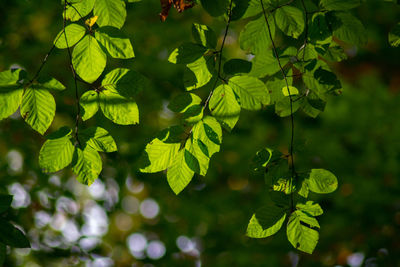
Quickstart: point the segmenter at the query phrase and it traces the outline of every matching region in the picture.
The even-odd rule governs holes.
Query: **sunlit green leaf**
[[[247,228],[247,236],[254,238],[264,238],[273,235],[279,231],[283,224],[286,218],[286,214],[285,209],[277,206],[271,203],[264,207],[259,209],[252,217]]]
[[[79,134],[80,141],[85,143],[92,148],[98,151],[103,152],[112,152],[117,151],[117,146],[112,136],[104,129],[100,127],[90,127],[90,128],[80,131]]]
[[[176,156],[167,171],[167,179],[170,186],[174,193],[178,194],[189,184],[193,177],[194,173],[188,165],[187,162],[190,162],[191,158],[189,160],[188,151],[185,149],[181,149]]]
[[[82,109],[82,120],[87,120],[94,116],[97,112],[99,108],[99,95],[96,91],[92,90],[85,92],[81,97],[79,103],[81,105]]]
[[[105,47],[108,52],[111,56],[115,58],[126,59],[133,58],[135,55],[130,41],[121,31],[116,28],[108,26],[99,28],[95,31],[95,37],[100,44]]]
[[[101,172],[102,168],[102,163],[101,158],[98,152],[90,146],[87,146],[82,150],[78,147],[75,152],[75,158],[73,164],[73,171],[77,176],[77,180],[82,183],[90,186],[98,177]]]
[[[255,20],[249,22],[244,28],[241,32],[239,41],[240,43],[240,47],[244,50],[248,50],[255,54],[268,50],[271,43],[271,40],[266,22],[264,16],[261,16]],[[268,16],[268,20],[271,32],[272,38],[274,38],[275,34],[275,23],[272,16]]]
[[[93,14],[98,17],[97,23],[100,27],[107,26],[112,26],[117,28],[121,28],[125,22],[126,16],[125,2],[121,0],[96,0],[96,3],[94,7]]]
[[[65,27],[65,33],[64,35],[64,30],[61,30],[56,37],[54,41],[55,46],[60,49],[62,49],[73,46],[80,41],[85,34],[86,30],[84,27],[75,23],[72,23]]]
[[[284,6],[282,7],[277,9],[275,13],[275,17],[276,23],[279,29],[281,29],[285,34],[294,38],[298,38],[302,33],[304,29],[305,25],[303,14],[303,12],[299,9],[295,7],[291,6]]]
[[[150,165],[144,166],[140,169],[141,172],[152,173],[162,171],[170,167],[173,163],[178,154],[180,147],[180,143],[166,143],[157,138],[155,138],[146,146],[145,151],[145,157],[147,157],[148,163]]]
[[[135,124],[139,123],[139,112],[138,107],[135,101],[124,97],[117,93],[115,93],[109,90],[103,90],[100,94],[100,107],[103,113],[106,117],[112,121],[117,124],[124,125],[128,125]]]
[[[288,239],[293,246],[297,249],[304,252],[311,254],[314,250],[318,242],[319,238],[319,232],[309,227],[319,224],[314,217],[309,217],[305,214],[300,211],[296,211],[291,214],[287,227],[287,235]],[[309,226],[304,225],[303,223],[309,224]]]
[[[94,37],[87,35],[75,46],[72,55],[72,63],[75,69],[77,74],[84,80],[90,83],[96,81],[103,71],[106,65],[106,55]]]
[[[215,32],[209,27],[205,25],[194,23],[192,26],[192,34],[196,42],[202,45],[202,46],[214,49],[215,48],[217,44],[217,40]]]
[[[265,106],[269,104],[270,100],[269,92],[266,87],[264,83],[258,79],[250,76],[233,76],[229,81],[229,85],[233,90],[238,97],[239,97],[240,105],[242,108],[250,110],[258,110]]]
[[[215,89],[211,98],[209,102],[209,107],[211,114],[215,117],[220,121],[230,130],[232,130],[236,124],[239,118],[240,112],[240,106],[236,99],[235,95],[232,89],[229,85],[223,84]]]
[[[47,90],[43,90],[40,85],[36,85],[26,89],[24,93],[20,110],[21,115],[24,119],[32,128],[38,132],[43,135],[47,130],[51,124],[55,115],[56,107],[55,101],[53,97]]]
[[[336,176],[329,171],[322,169],[312,169],[309,178],[309,189],[314,192],[317,193],[323,194],[327,193],[331,193],[337,189],[338,183]]]

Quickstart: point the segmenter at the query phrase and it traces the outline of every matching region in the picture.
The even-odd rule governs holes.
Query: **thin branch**
[[[68,44],[67,36],[65,31],[66,23],[66,11],[67,1],[65,1],[64,4],[64,10],[63,27],[63,31],[66,43],[69,59],[70,63],[70,67],[74,78],[75,91],[75,95],[77,111],[75,122],[75,138],[80,148],[82,146],[81,145],[78,134],[79,134],[79,128],[80,112],[79,95],[77,81],[77,75],[72,63],[72,57],[71,50]]]
[[[272,34],[270,25],[267,16],[263,1],[264,0],[260,0],[261,6],[263,11],[263,15],[265,19],[268,30],[268,33],[270,38],[274,53],[276,58],[281,72],[285,81],[286,86],[289,94],[290,103],[290,107],[291,115],[290,113],[291,123],[291,141],[290,146],[291,168],[291,181],[290,185],[292,186],[293,185],[293,181],[296,176],[295,166],[294,161],[293,155],[294,141],[294,124],[293,105],[293,101],[292,96],[289,90],[289,85],[286,74],[282,66],[277,50]],[[294,210],[294,206],[293,193],[291,193],[291,208],[292,212]]]
[[[224,34],[221,46],[219,50],[215,53],[218,57],[218,65],[217,78],[215,81],[211,91],[204,104],[204,109],[206,108],[212,96],[217,84],[219,78],[221,81],[226,82],[226,80],[222,77],[221,76],[221,71],[222,61],[223,51],[225,44],[227,36],[231,21],[232,13],[232,8],[233,0],[231,0],[230,3],[228,13],[228,20],[226,25]]]

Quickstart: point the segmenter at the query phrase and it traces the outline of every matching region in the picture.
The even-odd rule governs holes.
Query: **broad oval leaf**
[[[126,12],[125,3],[121,0],[96,0],[96,3],[94,7],[93,14],[98,17],[97,23],[100,27],[105,26],[112,26],[117,28],[121,28],[125,22],[126,16]]]
[[[117,146],[113,138],[108,132],[108,131],[100,127],[91,127],[89,128],[79,132],[79,136],[80,142],[83,142],[92,148],[100,152],[112,152],[117,151]]]
[[[63,12],[63,16],[68,20],[73,21],[77,21],[88,15],[93,9],[95,1],[96,0],[79,0],[71,2],[71,5],[67,5],[65,10],[67,11]]]
[[[214,70],[213,66],[214,62],[213,61],[213,57],[209,56],[203,56],[198,59],[192,63],[188,63],[184,71],[184,83],[186,90],[190,91],[191,90],[197,89],[209,83],[212,78],[213,74],[212,73]]]
[[[212,48],[210,49],[215,49],[217,44],[217,40],[215,32],[209,27],[205,25],[194,23],[192,26],[192,34],[196,42],[200,44],[205,47]]]
[[[139,123],[139,112],[137,104],[132,100],[124,97],[117,93],[115,93],[109,90],[103,90],[100,94],[100,107],[103,113],[106,117],[112,121],[117,124],[124,125],[130,125]]]
[[[102,82],[102,87],[119,94],[125,97],[134,97],[138,93],[147,87],[148,87],[148,81],[146,77],[139,73],[133,70],[122,68],[118,68],[113,70],[106,74]]]
[[[77,74],[84,80],[89,83],[96,81],[102,73],[106,65],[106,55],[94,37],[87,35],[75,46],[72,55],[72,63]]]
[[[181,149],[176,156],[167,171],[167,179],[169,184],[171,188],[175,194],[179,194],[190,182],[194,176],[194,172],[192,170],[188,165],[186,160],[187,150],[185,149]]]
[[[18,83],[21,79],[24,72],[20,69],[16,69],[14,70],[9,70],[0,72],[0,120],[8,117],[17,111],[22,99],[23,91],[22,85]]]
[[[171,166],[175,159],[178,154],[180,147],[180,143],[166,143],[157,138],[155,138],[146,146],[145,151],[143,156],[145,162],[143,162],[145,166],[141,166],[140,171],[147,173],[152,173],[162,171],[166,169]]]
[[[208,155],[211,159],[211,156],[220,150],[220,145],[222,141],[222,131],[221,126],[215,118],[210,116],[206,116],[200,121],[195,124],[192,129],[192,134],[193,140],[198,140],[202,142],[206,146]]]
[[[314,250],[318,242],[319,238],[319,232],[303,224],[302,222],[309,224],[311,226],[318,224],[315,218],[311,217],[307,218],[308,216],[303,213],[296,211],[291,214],[287,227],[287,236],[290,243],[297,249],[304,252],[311,254]]]
[[[39,164],[43,171],[47,173],[56,172],[66,167],[71,163],[73,156],[74,150],[75,148],[70,139],[70,136],[67,135],[62,137],[47,140],[43,145],[40,151],[39,156]]]
[[[56,37],[54,41],[55,46],[60,49],[64,49],[68,47],[72,47],[73,46],[80,41],[85,34],[86,30],[84,27],[75,23],[72,23],[65,27],[65,33],[64,35],[64,30],[61,30]]]
[[[98,177],[101,172],[102,168],[102,163],[101,158],[98,152],[90,146],[87,146],[82,150],[79,148],[76,149],[74,162],[73,165],[73,171],[77,176],[77,180],[82,183],[90,186]]]
[[[286,218],[286,213],[285,209],[277,206],[273,204],[271,204],[259,209],[252,217],[248,225],[246,235],[252,238],[263,238],[274,235],[276,233],[280,230]]]
[[[240,112],[240,106],[236,99],[235,95],[232,89],[229,85],[223,84],[215,89],[211,98],[209,102],[209,107],[211,114],[221,122],[225,126],[230,130],[232,130],[236,124],[239,118]]]
[[[276,23],[279,29],[281,30],[287,35],[297,39],[302,33],[304,29],[305,25],[305,23],[303,13],[301,10],[295,7],[291,6],[283,6],[279,8],[278,8],[275,13],[275,17]]]
[[[168,107],[171,111],[176,112],[182,113],[186,111],[191,107],[197,105],[198,105],[202,102],[201,98],[196,95],[192,93],[184,93],[180,94],[171,101],[168,105]]]
[[[114,58],[126,59],[133,58],[135,55],[130,41],[121,31],[116,28],[107,26],[97,29],[95,33],[95,37],[99,43],[101,43],[106,49],[110,55]]]
[[[337,179],[335,175],[329,171],[322,169],[312,169],[309,178],[308,185],[310,190],[316,193],[324,194],[326,193],[330,193],[336,190],[338,185],[338,183]]]
[[[258,110],[265,106],[269,104],[270,100],[269,92],[266,87],[264,83],[258,79],[254,77],[248,76],[233,76],[229,81],[229,85],[233,90],[239,98],[240,102],[240,106],[245,109],[252,110]]]
[[[22,117],[32,128],[38,132],[43,135],[47,130],[51,124],[55,115],[56,108],[56,104],[54,98],[48,91],[41,88],[40,85],[35,85],[25,90],[23,97],[20,112]]]
[[[249,22],[244,28],[241,32],[239,40],[241,49],[250,51],[255,54],[257,54],[263,51],[269,50],[269,46],[271,45],[271,37],[269,34],[268,28],[264,16],[260,16],[260,17],[256,19]],[[272,16],[268,16],[268,22],[270,27],[272,38],[276,37],[275,36],[275,23]]]

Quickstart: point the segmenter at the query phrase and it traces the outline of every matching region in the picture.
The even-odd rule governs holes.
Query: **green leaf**
[[[146,77],[136,71],[123,68],[118,68],[113,70],[106,74],[102,82],[102,87],[107,89],[122,96],[129,98],[134,97],[138,93],[144,89],[148,87],[148,81]]]
[[[24,93],[20,110],[21,115],[24,119],[32,128],[38,132],[43,135],[47,130],[51,124],[53,120],[55,115],[56,107],[55,101],[52,95],[46,90],[41,89],[39,85],[35,85],[30,88],[26,89],[25,93]]]
[[[233,15],[236,19],[240,18],[244,19],[246,18],[253,17],[263,12],[262,6],[260,0],[244,0],[246,1],[240,0],[238,0],[233,2],[237,5],[235,5],[235,8],[233,8]],[[265,11],[268,11],[268,8],[271,7],[271,0],[263,0],[263,4]]]
[[[125,22],[126,16],[126,12],[125,3],[120,0],[96,0],[96,5],[94,6],[93,15],[98,16],[97,23],[100,27],[107,26],[112,26],[117,28],[121,28]]]
[[[84,80],[89,83],[94,83],[102,73],[106,65],[106,55],[94,37],[87,35],[75,46],[72,55],[72,63],[75,69],[77,74]]]
[[[319,236],[319,232],[303,224],[304,222],[311,226],[319,224],[318,223],[315,218],[309,217],[300,211],[296,211],[291,214],[287,227],[287,235],[288,239],[293,246],[297,249],[304,252],[311,254],[314,250],[318,242]]]
[[[65,13],[63,12],[64,17],[68,20],[73,21],[77,21],[86,16],[93,10],[95,0],[76,0],[78,1],[73,1],[70,6],[67,4]]]
[[[360,5],[362,1],[358,0],[321,0],[321,3],[320,3],[323,8],[329,11],[336,10],[341,10],[345,11],[356,7]]]
[[[142,172],[149,173],[153,173],[157,172],[162,171],[170,167],[173,163],[178,154],[180,147],[180,143],[166,143],[159,139],[155,138],[148,144],[145,149],[144,156],[148,162],[145,162],[150,164],[139,169]]]
[[[0,213],[2,213],[6,211],[10,206],[12,202],[13,198],[13,196],[11,195],[2,195],[4,194],[0,195]]]
[[[391,46],[396,47],[400,46],[400,23],[398,23],[389,33],[389,42]]]
[[[100,127],[91,127],[89,128],[79,132],[79,137],[80,141],[85,143],[92,148],[98,151],[103,152],[112,152],[117,151],[117,146],[113,138],[108,132],[108,131]]]
[[[182,118],[187,122],[192,124],[196,123],[202,119],[204,115],[204,108],[202,105],[198,104],[190,106],[183,114],[183,116]]]
[[[322,169],[312,169],[310,174],[308,184],[309,182],[309,189],[314,192],[317,193],[321,194],[330,193],[336,190],[338,185],[338,182],[336,176],[330,172],[326,170]]]
[[[252,167],[253,167],[255,171],[261,171],[259,170],[265,171],[265,169],[270,162],[272,163],[273,162],[281,158],[282,153],[278,151],[273,150],[269,148],[264,148],[257,152],[256,151],[256,155],[252,158]]]
[[[26,237],[22,232],[22,231],[17,228],[7,221],[1,218],[0,219],[0,242],[9,246],[17,248],[30,248],[30,244],[28,239]]]
[[[264,50],[259,53],[257,53],[252,61],[252,67],[251,72],[248,74],[255,77],[260,78],[267,76],[271,76],[280,71],[280,68],[272,49],[267,49],[269,50]],[[281,62],[282,66],[286,65],[288,63],[289,59],[280,57]]]
[[[105,47],[109,54],[114,58],[126,59],[133,58],[135,55],[130,41],[121,31],[116,28],[108,26],[100,28],[96,30],[95,35],[96,40],[104,47]]]
[[[186,90],[190,91],[199,88],[208,84],[212,77],[213,65],[213,57],[209,56],[206,57],[202,56],[193,63],[187,64],[187,68],[185,68],[184,73],[184,83]]]
[[[323,214],[323,211],[319,204],[312,201],[308,201],[304,204],[302,203],[298,203],[296,206],[296,208],[309,215],[310,216],[319,216]]]
[[[169,62],[176,64],[187,64],[192,63],[201,58],[207,50],[207,48],[201,45],[196,44],[192,43],[184,43],[179,47],[174,50],[170,55],[168,59]]]
[[[175,194],[179,194],[190,182],[193,177],[194,173],[188,165],[187,163],[193,158],[187,160],[188,155],[186,149],[181,149],[176,156],[172,162],[172,164],[168,167],[167,174],[167,179],[169,184],[171,188]]]
[[[248,73],[250,72],[252,67],[252,63],[246,60],[240,59],[230,59],[224,63],[223,68],[224,73],[231,75],[242,74]]]
[[[207,149],[207,153],[210,158],[214,154],[220,150],[220,145],[222,141],[222,131],[221,126],[215,118],[210,116],[207,116],[193,126],[192,131],[192,136],[193,140],[197,140],[201,141],[201,143],[205,145]]]
[[[85,121],[89,119],[94,116],[97,112],[99,108],[99,95],[96,91],[92,90],[85,92],[81,97],[79,101],[80,106],[81,104],[82,110],[82,120]]]
[[[47,140],[43,145],[40,151],[39,156],[39,164],[43,171],[47,173],[56,172],[64,168],[70,164],[72,160],[75,148],[70,139],[70,132],[66,132],[65,128],[61,128],[56,132],[51,135],[56,136],[56,138]]]
[[[276,233],[280,230],[286,218],[286,214],[285,209],[277,206],[272,203],[264,207],[259,209],[251,218],[247,228],[247,236],[254,238],[263,238],[274,235]]]
[[[109,90],[104,90],[100,92],[100,107],[103,113],[106,117],[112,121],[117,124],[124,125],[130,125],[139,123],[139,112],[137,104],[132,100],[124,97],[117,93],[115,93]]]
[[[286,86],[282,88],[282,92],[284,96],[291,96],[298,95],[299,93],[298,89],[292,86],[288,86],[287,88]]]
[[[270,99],[269,92],[266,87],[264,83],[258,79],[250,76],[235,76],[230,79],[228,84],[233,90],[238,97],[240,101],[240,106],[245,109],[250,110],[258,110],[270,103]]]
[[[212,115],[222,122],[222,124],[230,130],[232,130],[237,122],[239,118],[240,112],[240,106],[236,99],[235,95],[232,89],[229,85],[223,84],[215,89],[209,102],[209,108]]]
[[[20,68],[15,70],[9,70],[0,72],[0,120],[8,117],[17,111],[22,99],[23,91],[22,85],[18,83],[23,73]]]
[[[64,49],[68,47],[72,47],[73,46],[80,41],[85,34],[86,30],[83,26],[73,23],[65,27],[65,36],[64,34],[64,30],[61,30],[56,37],[54,41],[55,46],[60,49]]]
[[[223,15],[227,10],[228,6],[228,1],[226,0],[200,0],[201,3],[203,7],[211,16],[215,17]]]
[[[60,82],[54,78],[50,77],[40,77],[38,80],[38,81],[40,85],[37,86],[41,88],[42,89],[51,90],[62,91],[66,89],[64,85]]]
[[[207,172],[210,160],[207,146],[200,140],[199,139],[195,139],[192,137],[186,142],[185,147],[186,151],[185,152],[185,160],[190,169],[196,173],[201,174],[199,175],[205,176]]]
[[[368,37],[367,32],[362,23],[355,17],[351,13],[345,12],[330,12],[329,20],[333,29],[333,35],[339,39],[346,42],[359,46],[365,45],[368,41]]]
[[[78,147],[75,152],[75,158],[73,164],[73,171],[77,176],[77,180],[82,183],[90,186],[98,177],[101,172],[102,168],[102,163],[101,158],[98,152],[90,146],[87,146],[82,150]]]
[[[269,46],[271,45],[271,39],[268,30],[264,15],[259,17],[255,20],[249,22],[244,28],[241,32],[240,35],[239,41],[241,49],[250,51],[254,54],[257,54],[263,51],[269,50]],[[275,23],[272,16],[268,16],[268,20],[270,27],[272,38],[276,37],[275,36]]]
[[[305,25],[304,17],[303,16],[303,12],[299,9],[295,7],[291,6],[284,6],[282,7],[277,9],[275,13],[275,17],[276,23],[279,29],[280,29],[287,35],[297,39],[302,33],[304,29]]]
[[[210,28],[208,26],[195,23],[192,26],[192,34],[196,42],[200,44],[205,47],[212,48],[210,49],[215,49],[217,44],[217,40],[215,32]]]
[[[186,112],[189,108],[200,104],[202,100],[201,99],[201,98],[194,94],[190,93],[184,93],[180,94],[171,101],[168,105],[168,107],[171,111],[176,112],[182,113]]]

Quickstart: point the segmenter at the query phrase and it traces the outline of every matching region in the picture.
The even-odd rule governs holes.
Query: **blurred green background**
[[[369,1],[354,11],[368,28],[369,44],[363,48],[345,47],[349,59],[332,67],[342,81],[344,88],[341,97],[333,97],[320,117],[312,119],[300,113],[295,115],[297,153],[296,164],[300,169],[325,168],[335,173],[339,180],[339,189],[333,194],[311,197],[321,204],[326,213],[320,217],[320,241],[313,255],[300,254],[288,243],[284,230],[271,238],[256,240],[245,237],[246,226],[253,212],[265,202],[267,197],[264,179],[251,174],[250,161],[254,153],[265,146],[287,151],[290,138],[290,119],[276,116],[272,106],[260,112],[242,112],[238,125],[231,134],[225,133],[221,151],[212,158],[206,178],[197,176],[178,197],[170,190],[164,174],[142,174],[137,171],[137,161],[146,144],[161,129],[179,123],[180,118],[165,108],[174,95],[184,91],[182,80],[184,67],[167,63],[168,54],[181,43],[191,41],[191,24],[195,22],[210,25],[222,39],[224,20],[210,17],[199,5],[179,15],[174,9],[165,23],[159,22],[160,3],[156,0],[146,0],[127,5],[128,15],[123,31],[130,37],[137,58],[122,61],[108,58],[107,72],[116,67],[126,67],[140,71],[151,80],[152,86],[140,94],[137,100],[140,110],[140,124],[136,126],[116,126],[99,114],[82,126],[96,125],[107,129],[117,142],[120,151],[103,157],[104,167],[101,177],[89,188],[78,183],[68,168],[54,175],[43,175],[38,166],[38,152],[45,139],[28,127],[17,113],[0,123],[0,192],[14,194],[13,209],[8,215],[27,232],[33,249],[12,249],[4,266],[263,266],[400,266],[400,49],[388,47],[387,33],[400,19],[400,7],[384,1]],[[53,0],[15,0],[0,2],[0,71],[19,66],[27,70],[31,79],[49,49],[55,36],[62,28],[62,4]],[[73,79],[69,70],[67,50],[56,50],[49,59],[42,73],[54,76],[68,87],[66,91],[56,93],[57,113],[49,133],[65,125],[74,126],[75,109]],[[234,22],[229,32],[225,53],[226,58],[246,56],[236,43],[244,22]],[[83,84],[79,84],[80,95],[88,88]],[[207,91],[198,91],[199,96],[206,97]]]

